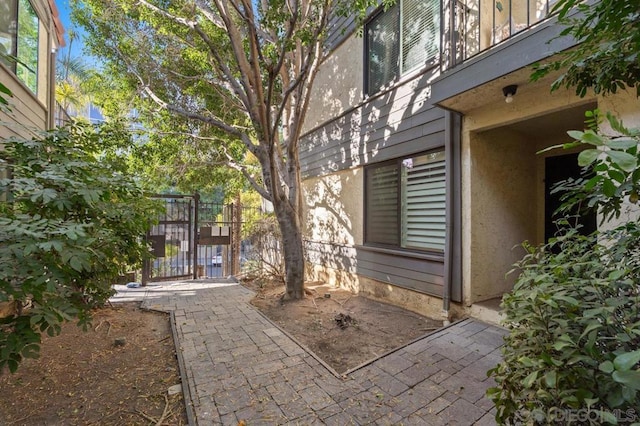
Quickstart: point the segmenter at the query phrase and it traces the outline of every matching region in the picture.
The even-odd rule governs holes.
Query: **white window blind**
[[[377,92],[381,88],[396,79],[401,75],[426,64],[429,60],[438,56],[440,43],[440,0],[399,0],[395,5],[373,18],[366,26],[367,48],[367,93],[371,94]]]
[[[373,93],[377,91],[386,84],[396,79],[399,72],[400,38],[399,29],[398,6],[396,5],[385,12],[380,14],[370,22],[367,26],[368,66],[368,92]]]
[[[446,171],[444,150],[438,151],[397,160],[392,163],[368,167],[366,175],[366,206],[365,237],[367,243],[409,249],[443,252],[445,247],[446,233]]]
[[[439,1],[429,0],[402,0],[402,73],[408,72],[425,64],[427,60],[437,55],[439,51],[440,29],[440,14]]]
[[[446,228],[445,218],[446,210],[445,188],[446,180],[444,152],[439,152],[416,157],[403,161],[402,210],[402,247],[444,251]]]

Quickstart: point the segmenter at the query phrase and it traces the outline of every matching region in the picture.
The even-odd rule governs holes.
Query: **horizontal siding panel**
[[[301,169],[304,178],[323,175],[357,166],[379,162],[444,146],[444,119],[445,111],[429,103],[430,88],[429,81],[434,72],[427,72],[400,86],[382,95],[374,97],[367,102],[306,135],[302,138],[300,151]]]
[[[405,279],[409,279],[415,281],[422,281],[442,284],[442,276],[437,274],[429,274],[419,271],[415,271],[401,267],[385,265],[384,268],[380,268],[379,264],[374,262],[370,262],[362,260],[358,260],[357,265],[359,271],[373,271],[386,274],[397,277],[401,277]],[[402,260],[395,255],[396,260],[395,265],[403,265]],[[424,260],[421,262],[429,262]]]
[[[418,104],[423,112],[435,108],[429,104],[428,90],[423,88],[423,93],[417,93],[409,92],[402,95],[394,96],[390,96],[384,95],[373,99],[361,106],[362,116],[370,120],[372,118],[378,120],[387,117],[392,117],[386,121],[394,122],[399,120],[398,113],[402,115],[406,114],[409,107]],[[395,90],[397,90],[407,87],[402,86]],[[413,111],[412,115],[419,111]]]
[[[301,148],[300,154],[319,155],[325,151],[331,150],[335,151],[346,144],[350,145],[353,138],[357,140],[365,140],[370,143],[384,138],[384,133],[377,130],[392,128],[391,131],[395,134],[405,130],[421,126],[423,135],[442,131],[443,125],[444,111],[435,107],[431,107],[406,119],[401,120],[397,123],[389,123],[383,116],[364,126],[359,126],[360,118],[356,119],[355,113],[351,112],[346,116],[332,122],[310,135],[304,138]]]
[[[442,297],[443,279],[439,279],[440,282],[420,281],[401,276],[397,276],[376,270],[369,270],[358,268],[358,274],[370,278],[377,280],[381,282],[388,283],[400,287],[406,288],[435,296]]]
[[[378,147],[368,150],[367,153],[358,152],[355,156],[355,164],[360,165],[376,163],[433,149],[444,147],[444,131],[441,132],[407,141],[400,145],[394,145],[387,147]],[[354,161],[349,151],[344,151],[345,155],[336,149],[331,156],[326,154],[318,156],[314,156],[313,161],[307,159],[303,160],[301,155],[302,170],[303,178],[318,176],[350,168],[354,165]]]
[[[15,75],[0,65],[0,79],[13,94],[13,97],[8,99],[13,112],[9,114],[0,113],[0,120],[9,123],[20,123],[23,125],[2,125],[0,132],[0,137],[18,136],[28,138],[35,136],[34,131],[46,129],[47,115],[47,110],[37,98],[23,85],[17,81]]]
[[[382,267],[393,267],[399,265],[398,259],[403,259],[402,264],[403,268],[416,271],[421,271],[422,273],[440,276],[444,276],[444,260],[440,261],[411,257],[411,253],[407,253],[407,255],[386,253],[361,248],[357,250],[357,259],[360,261],[366,261],[378,264]]]
[[[444,283],[444,265],[443,261],[413,258],[409,252],[405,257],[401,254],[382,253],[360,248],[336,245],[322,242],[306,241],[306,258],[310,263],[354,273],[386,283],[441,297]]]
[[[433,135],[438,135],[440,143],[421,150],[434,148],[444,145],[444,117],[438,119],[421,126],[416,127],[404,126],[409,128],[404,131],[391,130],[391,136],[385,137],[385,131],[371,132],[362,134],[361,138],[364,142],[356,145],[359,155],[367,154],[371,157],[374,151],[378,151],[384,148],[426,136]],[[332,133],[325,132],[333,136],[328,140],[322,141],[318,138],[313,140],[308,140],[301,152],[301,160],[305,161],[310,165],[315,161],[324,158],[330,158],[337,159],[346,151],[351,152],[351,141],[352,133],[343,129]],[[406,154],[401,152],[398,156],[402,156]]]

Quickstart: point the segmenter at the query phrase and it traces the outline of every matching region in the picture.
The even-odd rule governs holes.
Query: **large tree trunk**
[[[282,246],[285,269],[285,284],[286,288],[285,299],[300,299],[304,297],[304,256],[302,231],[298,213],[291,207],[287,201],[282,201],[279,203],[274,203],[274,208],[281,232],[282,236]]]

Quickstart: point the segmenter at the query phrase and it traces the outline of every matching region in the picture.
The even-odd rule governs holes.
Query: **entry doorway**
[[[556,183],[571,178],[577,179],[581,177],[582,168],[578,164],[578,153],[569,154],[550,157],[545,158],[545,244],[551,238],[555,236],[558,231],[558,227],[555,222],[558,218],[555,213],[562,203],[562,193],[551,193],[552,189]],[[579,230],[580,234],[587,235],[591,233],[597,229],[597,216],[594,211],[584,212],[575,211],[571,213],[577,216],[577,223],[581,226]]]

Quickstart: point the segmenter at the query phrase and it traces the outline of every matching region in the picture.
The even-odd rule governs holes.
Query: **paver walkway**
[[[240,420],[247,425],[289,424],[294,425],[353,425],[484,425],[495,424],[493,404],[483,395],[492,382],[485,374],[501,360],[499,350],[505,330],[470,319],[461,321],[418,340],[342,378],[336,377],[309,353],[248,304],[253,292],[233,282],[199,280],[158,285],[135,289],[118,286],[119,293],[111,301],[143,300],[143,307],[171,312],[179,355],[190,422],[195,425],[237,425]]]

